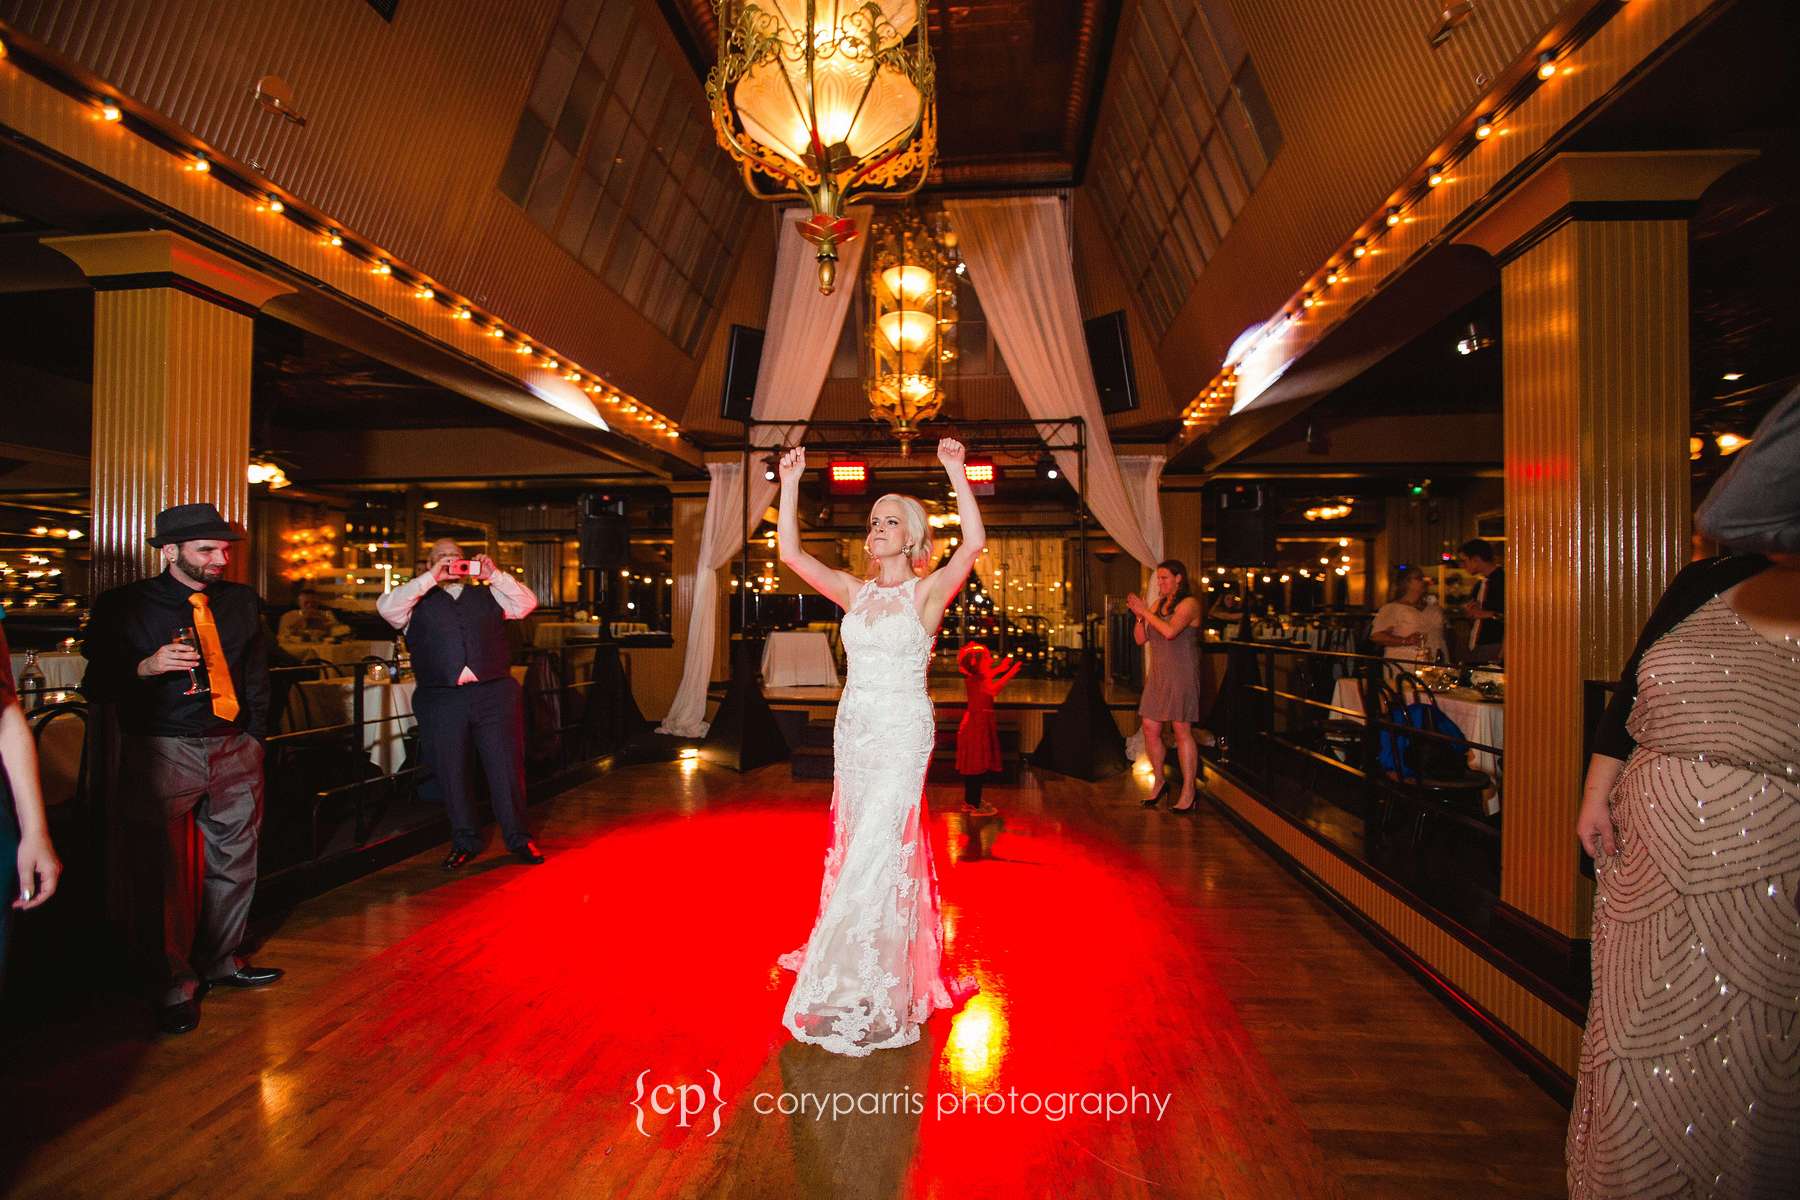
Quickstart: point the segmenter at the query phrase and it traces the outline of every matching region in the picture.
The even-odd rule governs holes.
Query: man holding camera
[[[508,848],[522,863],[539,864],[545,859],[526,831],[525,814],[522,689],[513,677],[505,621],[524,619],[538,603],[529,588],[497,568],[487,554],[468,559],[455,541],[443,538],[432,546],[424,573],[381,596],[376,606],[382,618],[405,635],[417,681],[413,700],[425,758],[442,790],[452,827],[452,848],[443,865],[447,871],[462,868],[479,853],[478,818],[468,793],[465,769],[469,744],[473,743],[489,785],[494,813]]]
[[[95,601],[85,633],[85,692],[92,702],[113,705],[125,743],[120,801],[132,832],[137,901],[147,920],[143,938],[158,942],[161,982],[157,1024],[165,1033],[182,1034],[198,1026],[200,998],[212,987],[259,988],[281,979],[281,969],[250,965],[238,956],[256,884],[269,687],[261,599],[252,587],[223,580],[232,544],[243,536],[209,503],[172,506],[157,514],[149,544],[158,549],[165,569],[158,575],[108,590]]]

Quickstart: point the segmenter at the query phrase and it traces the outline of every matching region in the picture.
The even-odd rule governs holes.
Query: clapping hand
[[[1135,593],[1131,593],[1127,597],[1125,602],[1129,610],[1141,619],[1147,614],[1148,607],[1145,601]]]
[[[784,484],[797,480],[803,475],[806,467],[806,456],[804,446],[796,445],[787,449],[781,456],[778,467],[780,481]]]
[[[940,462],[945,468],[953,481],[964,477],[964,467],[966,456],[966,448],[960,441],[950,438],[943,438],[937,443],[937,455]]]

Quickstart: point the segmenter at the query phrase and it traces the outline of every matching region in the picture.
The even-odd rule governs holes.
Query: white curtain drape
[[[1165,557],[1165,538],[1160,506],[1160,481],[1167,457],[1161,454],[1139,455],[1120,454],[1117,460],[1124,488],[1140,532],[1151,555],[1151,562],[1144,564],[1150,568]]]
[[[753,413],[760,420],[805,420],[810,418],[826,376],[853,293],[866,238],[862,235],[840,247],[840,284],[829,297],[819,294],[814,250],[795,230],[808,211],[797,208],[785,210],[777,237],[777,257]],[[779,488],[765,478],[753,455],[748,509],[744,505],[741,462],[709,463],[710,481],[681,684],[658,732],[681,737],[703,737],[708,727],[704,714],[715,646],[718,594],[716,573],[742,546]],[[758,427],[753,433],[753,446],[772,446],[786,434],[789,441],[797,440],[797,432]],[[866,234],[871,211],[865,205],[848,211],[861,233]]]
[[[1051,196],[1027,196],[979,200],[950,200],[945,203],[980,302],[1026,408],[1035,419],[1080,416],[1085,422],[1087,474],[1084,491],[1090,511],[1125,551],[1148,568],[1161,559],[1161,519],[1153,488],[1133,501],[1112,448],[1087,352],[1073,272],[1072,249],[1060,199]],[[1080,465],[1072,444],[1072,431],[1040,427],[1063,472],[1080,486]]]

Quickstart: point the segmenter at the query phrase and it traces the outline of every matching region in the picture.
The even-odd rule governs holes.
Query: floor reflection
[[[778,1054],[785,1106],[794,1110],[786,1119],[793,1149],[795,1182],[801,1196],[854,1200],[876,1200],[903,1195],[919,1139],[920,1124],[930,1105],[928,1090],[933,1054],[931,1043],[923,1039],[910,1046],[857,1058],[835,1055],[818,1047],[790,1040]]]

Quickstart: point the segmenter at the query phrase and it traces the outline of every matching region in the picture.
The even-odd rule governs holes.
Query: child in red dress
[[[958,664],[967,688],[967,706],[959,724],[956,753],[956,770],[964,777],[966,806],[971,810],[984,811],[981,798],[982,777],[1002,767],[993,707],[995,697],[1021,667],[1008,657],[996,663],[987,647],[978,643],[964,645],[958,656]]]

